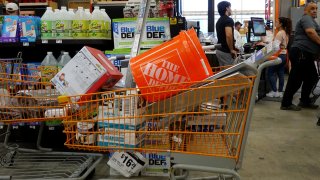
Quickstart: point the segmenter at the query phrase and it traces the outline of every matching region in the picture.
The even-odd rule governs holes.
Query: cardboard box
[[[137,131],[144,131],[144,126],[140,128],[135,130],[131,130],[115,128],[101,128],[100,130],[101,132],[105,131],[105,134],[99,134],[97,139],[99,147],[100,146],[114,146],[115,148],[124,147],[129,148],[133,148],[143,146],[144,143],[145,133],[137,133]]]
[[[51,80],[52,83],[61,94],[70,96],[74,95],[78,95],[96,92],[99,88],[106,84],[106,86],[111,87],[115,85],[122,77],[122,74],[118,70],[105,56],[102,51],[85,46],[71,59],[69,63],[64,66],[62,70]]]
[[[161,119],[157,119],[155,120],[147,120],[146,123],[146,127],[147,131],[160,131],[158,132],[148,132],[146,133],[145,142],[145,148],[156,149],[165,149],[169,150],[170,149],[170,145],[169,132],[165,132],[170,130],[169,129],[167,122],[164,121],[166,120]]]
[[[170,165],[171,165],[169,156],[165,156],[156,154],[152,154],[148,153],[147,155],[146,153],[147,162],[146,167],[141,171],[141,175],[144,176],[154,176],[169,177],[170,175]]]

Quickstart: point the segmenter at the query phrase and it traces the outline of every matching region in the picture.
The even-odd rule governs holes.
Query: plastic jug
[[[56,28],[57,38],[66,38],[70,37],[70,33],[69,32],[71,29],[71,22],[72,20],[69,13],[68,12],[66,7],[64,6],[62,6],[60,11],[57,14],[56,24]]]
[[[104,20],[105,26],[104,24],[105,33],[105,37],[109,39],[111,39],[111,20],[107,13],[106,14],[106,10],[104,9],[99,10],[101,11],[105,21]]]
[[[104,37],[105,27],[104,16],[100,10],[99,11],[99,7],[95,6],[94,9],[90,23],[89,30],[89,37],[94,38],[98,38],[100,39]]]
[[[57,67],[58,63],[54,56],[53,56],[52,52],[47,52],[47,54],[43,61],[41,63],[41,76],[42,82],[48,82],[54,77],[57,72]]]
[[[63,56],[62,54],[60,61],[58,62],[58,66],[59,72],[71,59],[71,57],[70,57],[68,52],[63,52]]]
[[[46,10],[46,11],[42,17],[41,18],[41,33],[42,39],[48,39],[53,38],[52,29],[53,31],[54,21],[54,12],[53,12],[51,7],[47,7]]]
[[[89,23],[90,17],[88,17],[85,13],[83,9],[83,7],[78,7],[78,11],[75,14],[75,15],[74,19],[72,23],[72,28],[73,32],[72,34],[73,38],[81,38],[88,37]]]

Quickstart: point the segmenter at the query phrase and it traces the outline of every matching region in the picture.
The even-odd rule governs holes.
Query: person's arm
[[[236,56],[236,51],[234,49],[233,35],[232,31],[232,27],[227,26],[226,28],[225,26],[226,40],[227,44],[230,51],[234,59]]]
[[[318,44],[319,46],[320,44],[320,38],[317,33],[315,29],[316,29],[315,24],[314,26],[314,21],[312,17],[308,15],[304,15],[301,19],[300,22],[306,34],[311,40],[312,41]]]
[[[307,35],[311,40],[319,45],[320,45],[320,38],[314,28],[308,28],[306,29],[305,30],[305,31]]]

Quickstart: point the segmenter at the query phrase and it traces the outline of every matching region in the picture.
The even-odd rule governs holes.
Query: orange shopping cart
[[[143,168],[143,162],[132,153],[155,153],[169,156],[173,165],[171,169],[171,179],[186,179],[190,170],[213,172],[218,174],[216,178],[227,175],[237,179],[241,179],[237,171],[241,166],[257,90],[262,70],[266,67],[280,63],[280,59],[268,62],[267,58],[274,53],[272,46],[267,47],[256,53],[252,57],[245,61],[216,73],[205,81],[159,85],[161,86],[152,86],[153,92],[142,90],[148,87],[113,89],[100,93],[72,96],[68,97],[64,96],[60,97],[61,101],[66,102],[67,112],[67,118],[63,121],[67,138],[65,145],[70,149],[99,152],[118,152],[119,156],[111,158],[108,163],[112,167],[116,167],[128,177],[134,173],[138,166],[137,162],[141,161],[139,165]],[[153,96],[158,96],[165,93],[167,98],[157,101],[153,101]],[[185,173],[180,176],[176,176],[176,169],[183,169]],[[148,94],[141,94],[141,92],[148,92]],[[128,152],[127,154],[119,152]]]
[[[5,136],[3,145],[0,155],[0,179],[77,179],[85,179],[94,169],[97,164],[101,161],[102,157],[100,154],[60,152],[55,152],[50,149],[41,146],[42,137],[45,124],[60,123],[66,116],[64,106],[58,105],[58,96],[60,95],[51,84],[43,79],[50,79],[50,77],[39,76],[43,67],[22,63],[21,57],[9,59],[0,59],[0,122],[2,127],[7,127],[6,131],[0,134],[0,136]],[[10,135],[15,134],[11,129],[18,128],[23,122],[25,126],[33,127],[35,131],[39,131],[36,145],[37,149],[30,149],[24,148],[21,146],[29,143],[24,142],[16,142],[13,144],[9,142]]]

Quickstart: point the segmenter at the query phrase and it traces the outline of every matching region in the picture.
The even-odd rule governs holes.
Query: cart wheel
[[[320,126],[320,118],[318,118],[317,125],[318,126]]]
[[[95,174],[96,169],[93,169],[91,172],[85,179],[88,180],[92,179]]]

